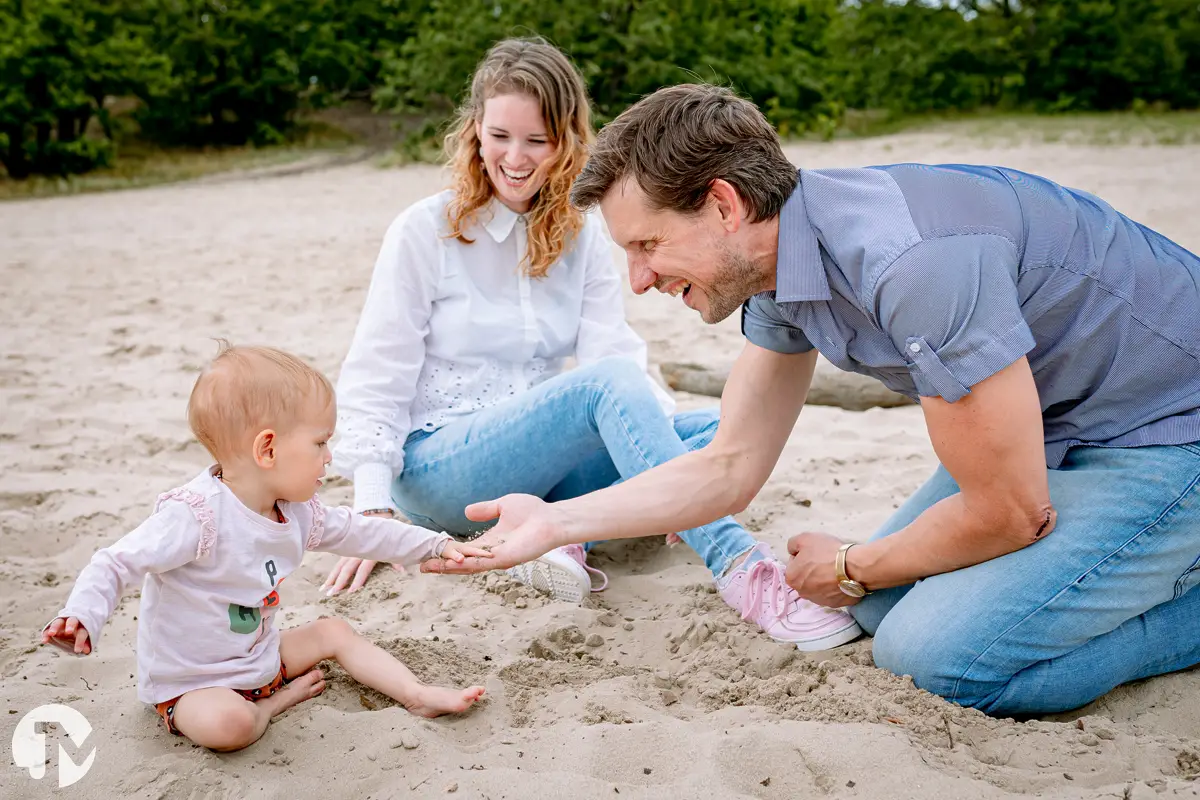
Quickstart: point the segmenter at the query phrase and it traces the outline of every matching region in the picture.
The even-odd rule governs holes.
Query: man
[[[784,157],[773,129],[754,106],[717,87],[676,85],[641,100],[604,129],[572,195],[578,207],[600,206],[613,238],[627,251],[633,290],[677,293],[710,324],[741,309],[746,346],[727,380],[719,431],[712,444],[612,488],[551,506],[521,495],[479,504],[468,511],[476,519],[500,518],[486,540],[495,545],[496,566],[528,560],[561,543],[677,531],[745,509],[768,478],[803,405],[819,350],[836,366],[872,376],[920,402],[940,467],[867,544],[848,545],[821,533],[801,533],[789,541],[788,583],[805,598],[830,606],[846,605],[874,639],[875,662],[952,701],[1002,716],[1077,708],[1124,682],[1189,667],[1200,655],[1200,543],[1200,258],[1091,195],[1011,170],[964,166],[898,166],[797,172]]]

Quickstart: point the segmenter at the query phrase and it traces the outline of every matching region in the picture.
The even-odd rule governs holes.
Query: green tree
[[[117,4],[90,0],[0,0],[0,160],[10,177],[21,179],[35,173],[62,175],[85,171],[110,162],[114,149],[113,134],[105,98],[146,92],[163,81],[167,66],[166,59],[153,53],[138,31],[115,12]],[[89,136],[89,124],[97,119],[100,133]]]
[[[1200,43],[1196,38],[1200,9],[1193,0],[1025,0],[1020,11],[1024,24],[1020,69],[1024,77],[1023,101],[1054,109],[1092,109],[1103,110],[1129,108],[1135,101],[1162,102],[1178,106],[1194,105],[1200,98],[1196,80],[1200,71]]]
[[[279,2],[237,3],[218,0],[155,0],[146,3],[142,15],[145,24],[158,34],[160,45],[171,63],[170,80],[148,95],[136,117],[146,135],[165,144],[201,145],[230,145],[278,141],[299,105],[305,84],[289,44],[291,25],[303,25],[303,19],[288,22]]]
[[[600,0],[591,3],[554,5],[530,0],[433,0],[411,37],[388,54],[375,97],[382,108],[443,117],[462,97],[476,64],[495,41],[511,36],[542,35],[570,55],[584,77],[600,123],[612,118],[631,103],[661,86],[699,80],[725,83],[759,104],[775,124],[792,131],[831,125],[840,111],[825,86],[821,59],[824,31],[837,6],[833,0],[748,0],[737,4],[708,0]]]
[[[281,140],[301,109],[332,104],[354,93],[366,95],[379,77],[381,44],[404,41],[424,9],[420,1],[396,0],[146,0],[141,20],[154,31],[172,66],[170,83],[148,98],[138,118],[146,135],[168,144],[215,145],[266,144]]]

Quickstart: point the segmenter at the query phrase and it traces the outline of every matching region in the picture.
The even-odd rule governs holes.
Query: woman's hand
[[[89,633],[77,617],[64,618],[58,617],[42,632],[41,643],[48,643],[75,655],[81,656],[90,654],[92,650]]]
[[[335,596],[349,585],[348,591],[352,593],[362,588],[378,562],[352,557],[343,557],[336,564],[321,587],[321,591],[327,596]],[[389,511],[366,512],[363,516],[381,516],[393,519],[394,513]],[[405,570],[402,565],[394,564],[392,568],[404,574]]]
[[[497,524],[482,536],[470,542],[473,546],[490,552],[490,559],[469,555],[460,564],[438,559],[422,562],[421,572],[456,574],[466,574],[507,568],[533,560],[566,543],[562,524],[553,506],[533,495],[511,494],[496,500],[477,503],[467,507],[464,514],[473,521],[483,522],[498,518]]]

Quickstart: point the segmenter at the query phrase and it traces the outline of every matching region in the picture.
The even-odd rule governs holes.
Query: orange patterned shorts
[[[285,668],[281,663],[280,671],[272,681],[261,687],[251,690],[234,689],[235,692],[251,702],[256,702],[271,696],[284,687],[290,681]],[[173,719],[174,710],[182,695],[173,699],[156,704],[155,708],[166,726],[169,732],[175,735],[182,735],[175,725]]]

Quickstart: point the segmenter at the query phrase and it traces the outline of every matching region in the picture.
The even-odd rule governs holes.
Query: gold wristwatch
[[[852,542],[842,545],[838,550],[835,561],[836,576],[840,590],[845,594],[851,597],[860,598],[870,593],[863,584],[849,577],[846,573],[846,558],[848,550],[857,544]]]

